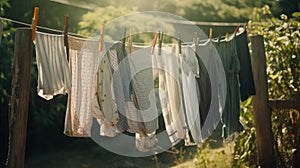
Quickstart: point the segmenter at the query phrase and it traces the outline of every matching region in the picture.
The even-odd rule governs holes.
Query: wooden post
[[[10,108],[8,116],[9,128],[9,143],[7,163],[6,164],[8,168],[24,168],[25,152],[26,140],[27,126],[28,112],[29,104],[30,82],[31,71],[32,61],[32,32],[30,28],[23,28],[21,29],[17,29],[15,35],[14,63],[12,69],[12,95],[10,104]]]
[[[271,125],[271,111],[268,105],[268,88],[267,84],[266,63],[266,59],[264,47],[264,40],[262,36],[258,35],[251,37],[252,53],[252,66],[254,79],[256,90],[256,95],[252,99],[254,108],[253,112],[254,118],[254,123],[256,131],[256,140],[258,155],[258,162],[259,166],[264,167],[275,167],[274,151],[273,147],[274,141]]]
[[[272,107],[270,108],[275,110],[286,109],[292,109],[296,110],[300,112],[300,100],[269,100],[269,106]]]

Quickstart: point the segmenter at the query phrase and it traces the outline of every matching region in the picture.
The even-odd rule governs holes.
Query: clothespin
[[[218,43],[217,42],[218,46],[219,47],[221,39],[221,38],[220,34],[217,39]]]
[[[161,55],[161,51],[163,39],[163,30],[159,35],[159,55]]]
[[[211,27],[210,29],[209,37],[210,39],[210,48],[212,48],[212,35],[213,31]]]
[[[132,33],[130,29],[129,40],[129,52],[131,56],[132,54]]]
[[[126,28],[124,28],[122,36],[122,50],[125,51],[126,35]]]
[[[64,16],[64,27],[63,31],[64,37],[64,45],[67,46],[68,44],[67,36],[68,34],[68,16]]]
[[[246,22],[245,25],[245,29],[248,34],[248,23],[250,22]]]
[[[228,48],[229,35],[227,32],[225,38],[226,44],[226,48]]]
[[[181,33],[179,31],[178,35],[178,39],[176,40],[178,40],[178,44],[179,54],[182,54],[181,45]]]
[[[236,36],[236,35],[239,30],[239,25],[238,25],[235,30],[234,32],[234,36]]]
[[[156,43],[158,35],[158,32],[156,32],[152,43],[151,50],[151,54],[153,55]]]
[[[64,26],[63,30],[64,40],[64,45],[66,48],[67,59],[69,60],[69,52],[68,37],[68,16],[65,15],[64,18]]]
[[[105,24],[103,24],[101,30],[100,38],[99,43],[99,52],[102,52],[103,47],[104,35]]]
[[[197,32],[194,32],[194,39],[193,39],[195,47],[195,51],[197,52],[198,44],[198,36]]]
[[[34,15],[33,16],[31,28],[32,28],[32,41],[34,41],[35,40],[36,30],[38,19],[39,12],[39,8],[37,7],[35,7],[34,10]]]

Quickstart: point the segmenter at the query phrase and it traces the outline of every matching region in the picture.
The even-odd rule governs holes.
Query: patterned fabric
[[[35,45],[36,55],[36,59],[38,71],[38,84],[37,88],[38,92],[38,95],[47,100],[52,99],[54,95],[61,94],[66,94],[71,87],[71,77],[69,68],[67,60],[66,51],[64,45],[64,35],[56,35],[37,32],[36,35]]]
[[[156,99],[154,89],[154,84],[152,68],[152,57],[150,54],[150,48],[145,48],[136,51],[130,58],[130,64],[133,75],[131,83],[132,83],[132,87],[136,100],[139,116],[136,121],[142,122],[142,125],[144,125],[144,128],[142,128],[142,132],[149,133],[155,132],[158,128],[158,113],[156,103]]]
[[[72,88],[68,96],[68,102],[65,120],[65,127],[64,134],[69,136],[82,137],[89,137],[92,123],[93,111],[93,98],[95,94],[95,83],[96,70],[97,72],[96,66],[98,62],[98,50],[99,42],[95,41],[82,39],[73,37],[69,37],[70,57],[69,59],[72,78]]]
[[[99,61],[100,63],[97,67],[97,73],[96,77],[95,90],[96,92],[94,98],[94,117],[98,119],[97,120],[100,126],[100,135],[105,136],[112,137],[117,135],[116,127],[119,117],[117,109],[113,95],[112,84],[112,74],[110,61],[109,59],[110,51],[108,48],[108,51],[99,57]]]
[[[126,79],[123,75],[124,73],[128,72],[124,64],[122,64],[122,68],[120,65],[119,67],[119,61],[123,59],[124,55],[122,48],[122,44],[120,42],[116,42],[116,43],[109,45],[107,45],[107,48],[109,48],[110,61],[112,69],[113,77],[113,88],[115,100],[117,107],[119,115],[119,119],[117,123],[117,128],[118,132],[123,132],[128,130],[129,126],[128,127],[128,122],[126,116],[126,101],[130,102],[129,89],[130,88],[125,89],[125,84],[123,84],[123,79],[127,81],[127,77]]]

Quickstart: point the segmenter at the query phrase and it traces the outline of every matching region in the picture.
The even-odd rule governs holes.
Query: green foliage
[[[269,95],[271,99],[295,99],[299,97],[300,89],[300,25],[298,18],[293,18],[289,19],[286,15],[282,14],[280,20],[273,17],[267,5],[260,11],[262,17],[255,18],[265,22],[261,23],[257,22],[252,23],[252,34],[260,34],[264,36],[265,42],[265,48],[268,62],[267,67],[269,91]],[[293,16],[297,16],[296,12]]]
[[[240,167],[243,165],[251,167],[255,167],[257,163],[256,162],[256,156],[257,158],[256,149],[256,134],[254,126],[252,111],[253,111],[253,105],[251,104],[252,100],[253,99],[249,98],[247,100],[242,103],[241,104],[241,113],[240,111],[241,116],[240,117],[242,122],[244,126],[244,130],[240,133],[238,137],[235,141],[234,152],[234,157],[232,165],[234,167]]]
[[[10,7],[10,5],[8,1],[9,0],[0,0],[0,16],[3,16],[4,14],[4,8],[6,7]]]
[[[248,16],[251,12],[251,8],[248,7],[250,6],[242,5],[240,4],[242,3],[230,3],[226,4],[220,0],[215,0],[213,1],[204,1],[196,2],[190,6],[185,8],[185,12],[184,16],[190,20],[201,21],[246,21],[248,20]],[[243,6],[241,7],[238,6]]]
[[[250,25],[249,30],[250,34],[259,34],[264,37],[265,45],[265,50],[267,58],[268,91],[269,95],[269,99],[284,100],[294,100],[300,98],[300,32],[299,13],[294,13],[292,18],[288,18],[288,16],[283,14],[281,15],[280,19],[275,18],[270,10],[270,7],[266,5],[261,9],[254,10],[255,13],[252,15],[253,23]],[[300,140],[300,116],[299,111],[291,110],[279,110],[275,111],[272,111],[272,130],[274,134],[274,144],[276,163],[278,167],[290,167],[295,166],[295,162],[299,159],[299,152],[300,148],[299,144]],[[252,115],[248,112],[252,110],[250,105],[245,113],[241,116],[245,122],[246,127],[236,142],[234,165],[238,166],[241,162],[245,162],[250,166],[255,166],[256,151],[255,142],[255,136]]]
[[[136,13],[138,8],[134,8],[120,7],[116,8],[111,6],[104,8],[99,8],[95,11],[89,12],[83,16],[83,20],[79,24],[81,28],[80,29],[79,33],[89,36],[99,36],[101,27],[105,22],[105,27],[104,40],[120,40],[122,36],[123,29],[126,28],[127,30],[127,35],[129,35],[129,29],[133,35],[133,41],[135,42],[148,43],[152,41],[154,35],[153,31],[159,31],[159,30],[170,33],[174,33],[174,27],[170,23],[166,23],[164,19],[169,19],[173,17],[172,15],[166,15],[165,14],[166,18],[157,17],[155,14],[149,13]],[[129,15],[133,13],[135,15]],[[160,15],[163,16],[163,14]]]
[[[89,36],[93,36],[95,34],[100,34],[100,30],[102,26],[102,25],[119,17],[130,14],[131,13],[137,12],[137,8],[117,7],[110,6],[103,8],[99,8],[94,11],[89,12],[84,15],[83,16],[82,20],[79,24],[80,28],[79,33],[82,34]],[[115,27],[111,26],[112,29],[110,29],[106,28],[105,35],[110,34],[115,34],[119,36],[118,38],[122,37],[121,36],[121,32],[115,32],[116,28],[118,30],[120,30]],[[108,33],[107,31],[111,31],[113,33]]]
[[[10,27],[8,22],[4,21],[3,22],[3,33],[1,38],[0,53],[0,61],[2,65],[0,67],[0,104],[4,104],[8,103],[10,94],[10,89],[11,73],[7,73],[11,71],[11,64],[13,56],[13,37],[15,29]],[[0,16],[4,16],[4,9],[10,6],[7,0],[0,0]],[[6,109],[6,106],[2,108]]]
[[[231,162],[233,158],[232,157],[232,144],[227,144],[226,147],[225,147],[218,149],[213,149],[209,147],[209,143],[210,142],[206,141],[205,142],[199,145],[198,148],[197,155],[197,159],[194,160],[194,163],[195,167],[203,167],[205,168],[210,167],[214,167],[223,168],[232,167]]]

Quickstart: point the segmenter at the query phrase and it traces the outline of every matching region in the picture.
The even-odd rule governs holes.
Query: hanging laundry
[[[141,49],[134,52],[132,56],[129,58],[133,61],[130,61],[131,68],[134,75],[132,79],[132,86],[133,90],[135,93],[138,106],[138,109],[141,117],[139,121],[143,122],[145,126],[145,131],[146,133],[150,133],[155,132],[158,128],[158,113],[156,103],[156,99],[154,89],[154,85],[152,67],[152,57],[150,53],[150,48],[144,48],[146,49]]]
[[[117,130],[116,125],[118,121],[119,117],[119,116],[115,102],[112,86],[112,75],[111,64],[109,58],[110,52],[112,52],[113,48],[105,50],[107,52],[102,54],[104,55],[99,56],[99,60],[100,64],[96,67],[97,74],[96,76],[95,89],[96,93],[94,97],[94,117],[97,118],[98,123],[100,126],[100,135],[104,136],[113,137],[117,135]]]
[[[181,88],[179,81],[180,81],[179,76],[179,67],[178,58],[176,54],[176,49],[175,44],[171,46],[165,46],[161,51],[161,56],[156,51],[153,59],[154,67],[158,67],[157,73],[153,73],[158,74],[159,80],[159,99],[160,99],[165,126],[170,141],[172,145],[176,145],[180,140],[185,139],[188,131],[185,118],[183,107]]]
[[[199,109],[200,113],[201,125],[201,134],[202,140],[207,139],[213,132],[217,126],[217,125],[221,120],[222,115],[225,104],[227,87],[226,86],[226,79],[224,69],[222,63],[220,59],[216,53],[215,49],[210,47],[210,40],[205,41],[198,45],[196,55],[198,59],[199,69],[200,73],[199,75],[199,79],[197,79],[200,95]],[[206,108],[201,108],[203,104]],[[208,84],[205,80],[210,82]]]
[[[223,137],[226,138],[230,135],[235,132],[238,132],[242,130],[242,126],[239,120],[240,112],[240,100],[239,85],[238,76],[240,69],[240,64],[238,58],[236,47],[236,40],[237,39],[233,38],[231,40],[227,41],[223,40],[219,41],[213,43],[215,47],[218,52],[218,54],[222,61],[226,75],[227,87],[227,93],[225,107],[222,117],[222,120],[224,124],[223,127]]]
[[[2,36],[3,30],[3,23],[1,18],[0,21],[0,45],[1,43]]]
[[[130,64],[133,75],[132,80],[132,88],[134,93],[134,97],[136,104],[136,108],[138,108],[136,117],[135,121],[138,121],[139,125],[138,131],[136,133],[136,142],[137,148],[141,151],[147,151],[153,148],[155,144],[156,140],[155,134],[157,129],[159,128],[158,123],[158,113],[156,103],[156,99],[155,95],[154,86],[152,66],[152,60],[151,51],[150,47],[146,48],[141,48],[135,51],[130,58]]]
[[[199,69],[199,75],[197,76],[196,77],[197,86],[199,90],[199,94],[198,96],[200,100],[199,101],[199,105],[200,119],[201,127],[203,127],[203,126],[208,115],[208,114],[211,104],[212,93],[211,92],[211,80],[209,76],[208,71],[202,60],[198,54],[199,54],[199,46],[193,46],[195,47],[195,51],[194,54],[196,57]],[[206,47],[207,52],[201,51],[202,54],[201,57],[206,57],[211,54],[210,53]],[[202,44],[201,48],[205,48]],[[189,56],[192,57],[192,56],[193,55]],[[211,67],[212,69],[214,68],[212,67]],[[211,65],[214,66],[216,65]]]
[[[97,70],[96,66],[98,62],[98,50],[99,42],[90,40],[82,39],[70,36],[69,36],[68,40],[70,49],[70,58],[69,58],[72,80],[72,88],[68,96],[68,101],[65,119],[65,125],[64,134],[69,136],[80,137],[89,137],[90,135],[91,127],[93,119],[93,98],[95,94],[95,78]]]
[[[142,152],[146,152],[154,149],[155,145],[156,145],[157,141],[156,137],[155,132],[151,134],[136,133],[136,146],[138,150]]]
[[[128,121],[126,116],[128,111],[129,112],[131,109],[136,110],[132,108],[129,107],[132,107],[132,103],[131,97],[132,91],[130,83],[130,73],[131,75],[128,59],[126,59],[127,54],[124,44],[120,42],[116,42],[114,45],[109,48],[114,48],[114,52],[110,52],[110,59],[113,72],[113,85],[114,95],[119,114],[119,119],[117,123],[117,128],[119,132],[123,132],[128,130],[129,128]]]
[[[237,53],[239,61],[242,66],[240,68],[239,75],[240,91],[241,101],[245,101],[250,95],[255,95],[256,93],[253,76],[252,70],[252,66],[251,61],[249,50],[247,38],[247,34],[246,30],[242,30],[244,31],[237,33],[236,37],[236,43]]]
[[[71,76],[67,60],[66,52],[64,46],[64,39],[63,35],[57,35],[49,34],[38,32],[36,32],[35,48],[36,52],[36,58],[38,73],[38,84],[37,88],[38,92],[38,95],[47,100],[52,99],[54,95],[61,94],[66,94],[71,87]]]
[[[201,132],[200,115],[199,108],[200,94],[198,88],[199,88],[197,82],[196,77],[199,78],[199,65],[194,51],[191,47],[187,46],[183,46],[182,49],[182,57],[181,62],[182,74],[181,72],[182,79],[183,97],[184,105],[187,118],[187,123],[193,139],[195,143],[199,143],[202,142]]]

